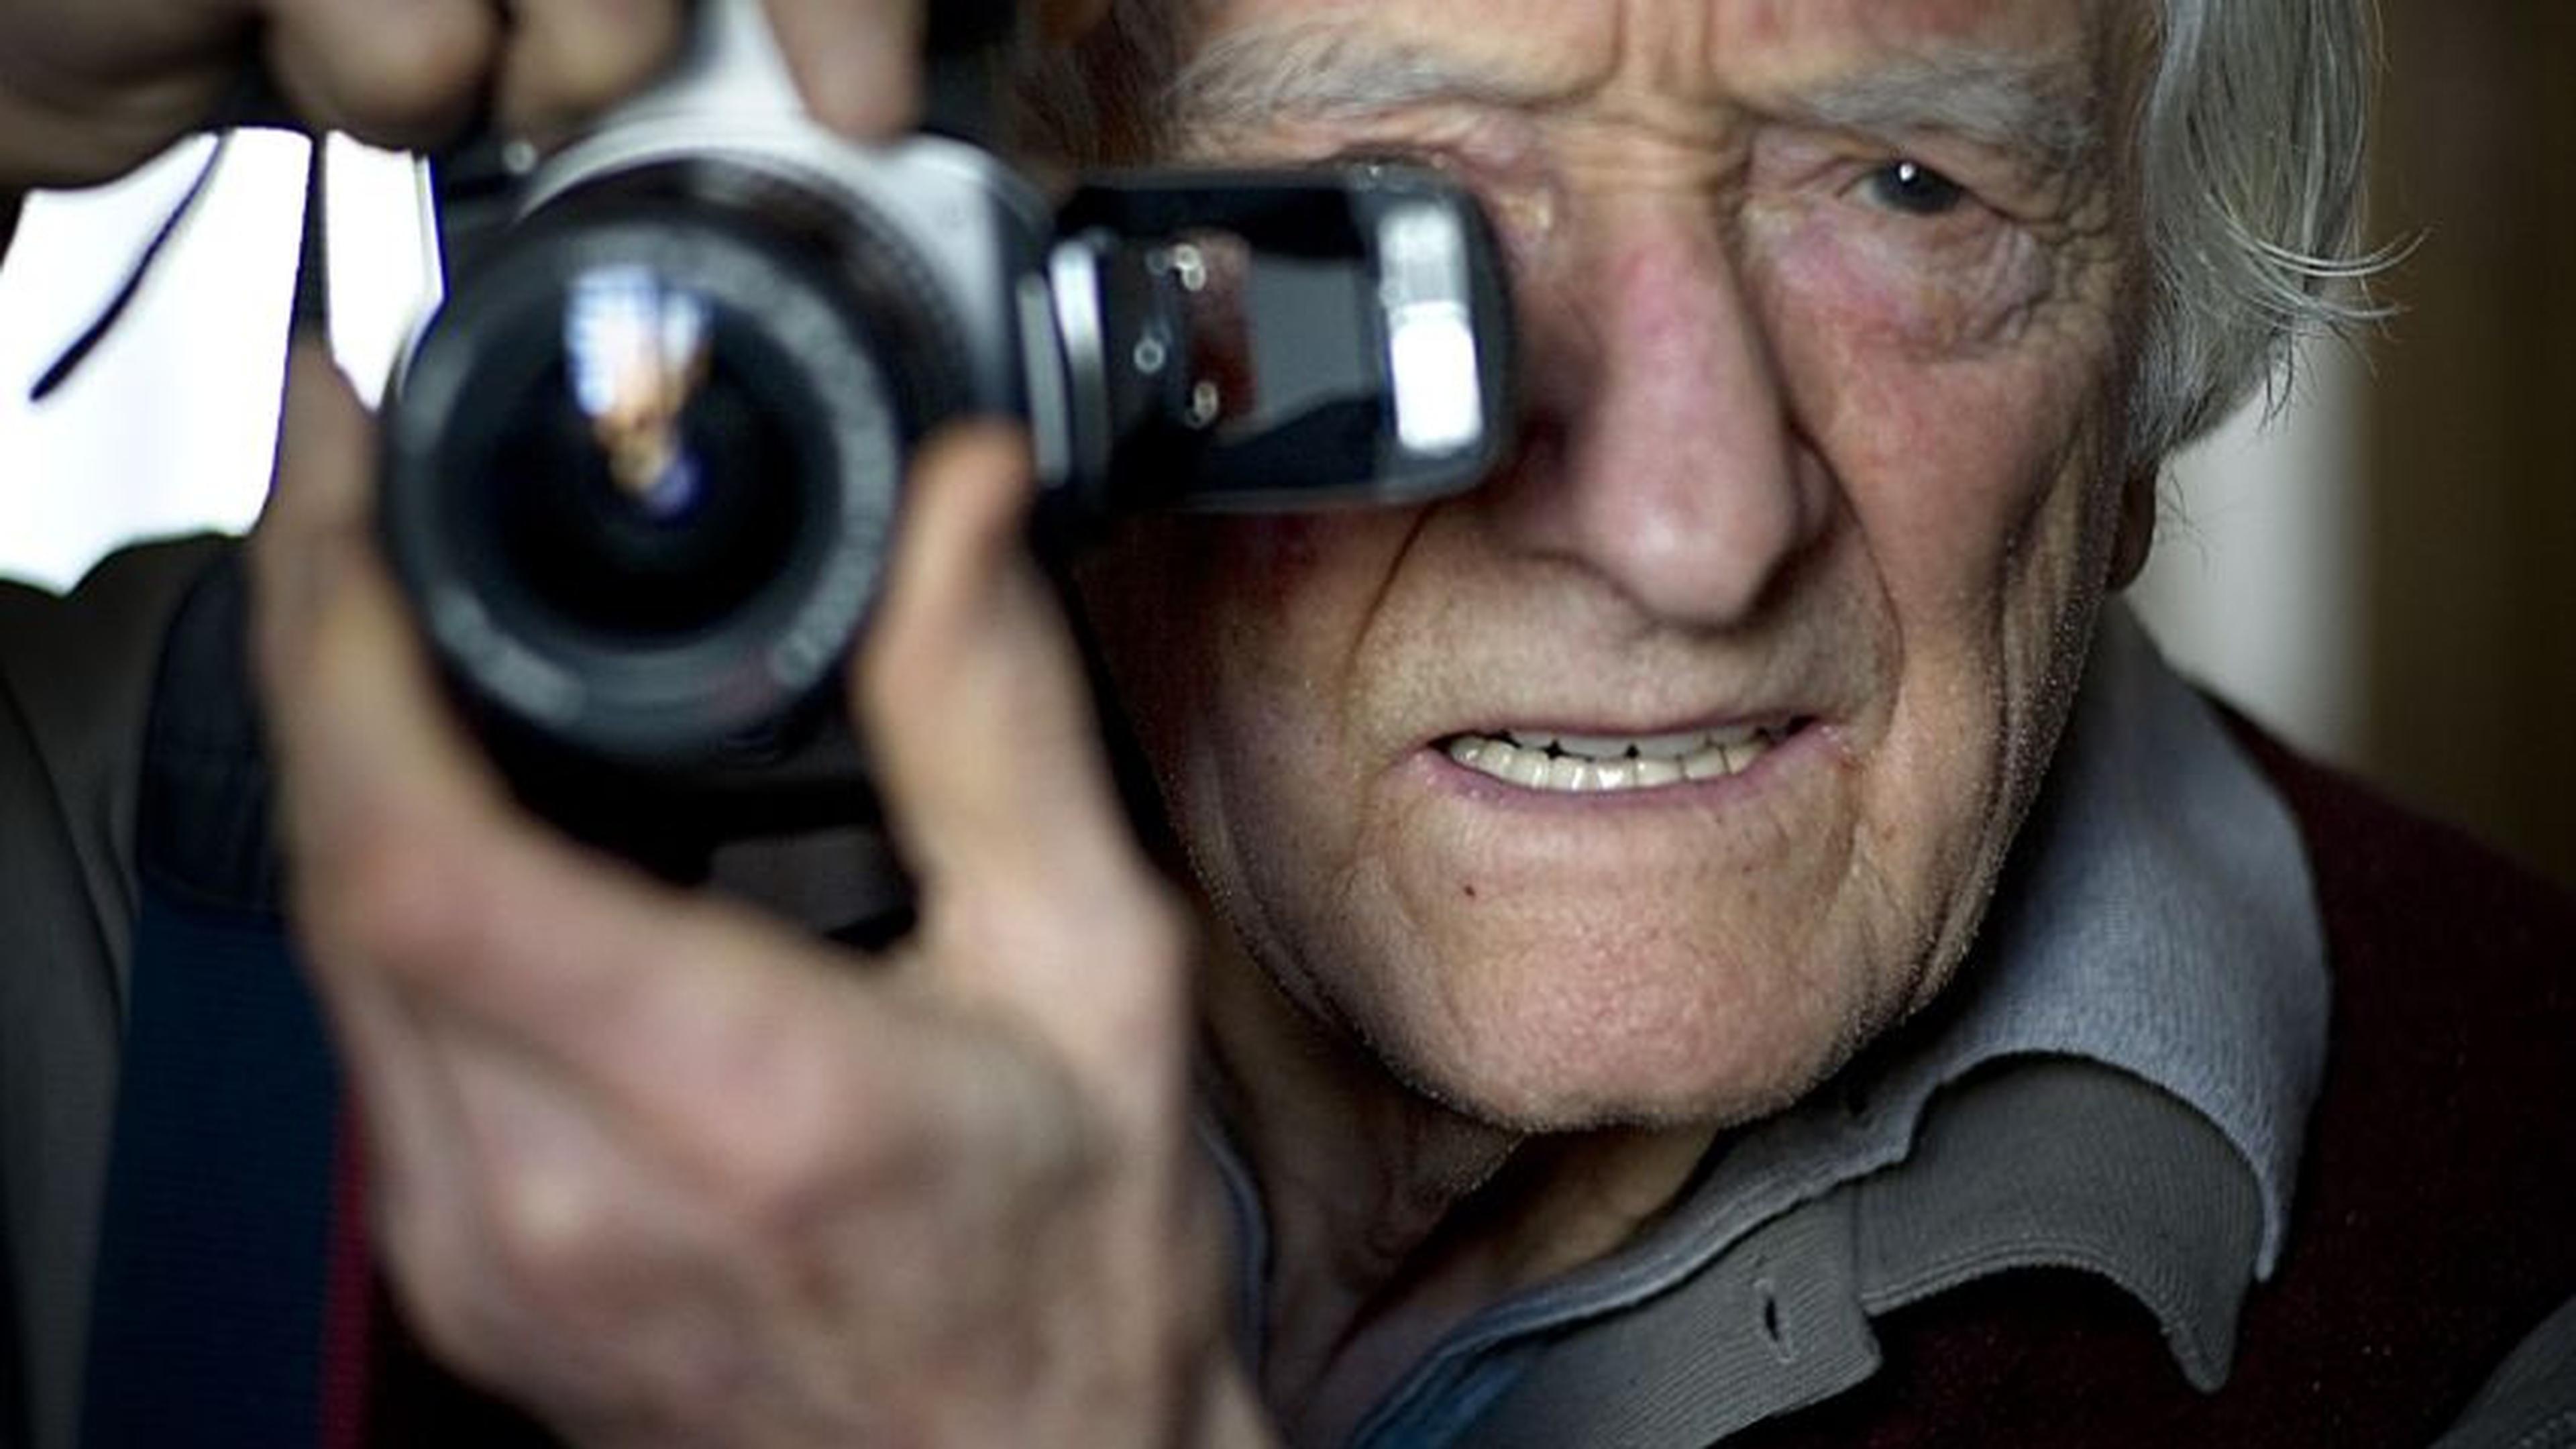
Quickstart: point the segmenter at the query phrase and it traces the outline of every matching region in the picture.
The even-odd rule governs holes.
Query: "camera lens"
[[[908,450],[926,410],[910,386],[921,329],[880,305],[832,255],[735,207],[670,205],[659,193],[558,206],[559,219],[523,230],[466,280],[413,353],[386,430],[385,540],[437,654],[468,696],[540,736],[602,758],[655,767],[740,757],[824,694],[876,594]]]
[[[762,386],[762,347],[719,323],[716,309],[694,291],[666,288],[640,267],[595,268],[576,278],[566,300],[561,351],[526,392],[512,400],[493,434],[489,460],[473,470],[503,575],[538,606],[571,626],[638,643],[683,637],[721,624],[785,574],[813,506],[810,468],[773,386]]]

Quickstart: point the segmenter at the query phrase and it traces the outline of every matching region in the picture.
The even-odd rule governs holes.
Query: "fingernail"
[[[777,16],[778,39],[810,115],[822,125],[852,140],[880,142],[914,126],[921,102],[917,72],[919,43],[917,15],[910,24],[894,23],[875,6],[806,5],[772,12]]]

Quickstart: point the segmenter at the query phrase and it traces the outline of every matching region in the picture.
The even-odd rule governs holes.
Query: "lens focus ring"
[[[566,198],[473,274],[416,351],[388,424],[384,519],[388,544],[444,666],[473,694],[538,732],[586,752],[653,765],[710,757],[797,708],[829,679],[875,594],[907,449],[923,420],[916,338],[937,321],[888,314],[850,284],[847,257],[732,205],[642,205],[632,186],[617,194]]]

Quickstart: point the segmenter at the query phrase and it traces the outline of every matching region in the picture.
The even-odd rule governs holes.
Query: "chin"
[[[1465,1116],[1514,1131],[1557,1133],[1632,1126],[1736,1126],[1782,1110],[1829,1076],[1899,1013],[1898,993],[1818,990],[1819,977],[1773,955],[1766,966],[1742,967],[1705,954],[1665,963],[1630,952],[1586,963],[1578,953],[1546,953],[1517,968],[1489,966],[1467,990],[1448,982],[1425,996],[1372,1001],[1352,1023],[1394,1075],[1415,1091]]]

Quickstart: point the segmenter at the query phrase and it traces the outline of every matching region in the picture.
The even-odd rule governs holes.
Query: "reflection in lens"
[[[480,504],[467,515],[466,533],[498,545],[496,574],[538,617],[597,639],[675,641],[719,628],[788,574],[816,502],[818,473],[798,431],[805,411],[758,325],[647,267],[621,265],[581,271],[559,296],[546,340],[560,350],[524,384],[493,400],[486,447],[456,466]]]
[[[652,520],[671,521],[695,507],[704,487],[701,465],[686,446],[680,418],[708,376],[710,360],[709,309],[703,300],[686,291],[667,288],[644,266],[623,265],[592,268],[576,279],[565,313],[563,340],[575,395],[603,452],[614,488]]]

